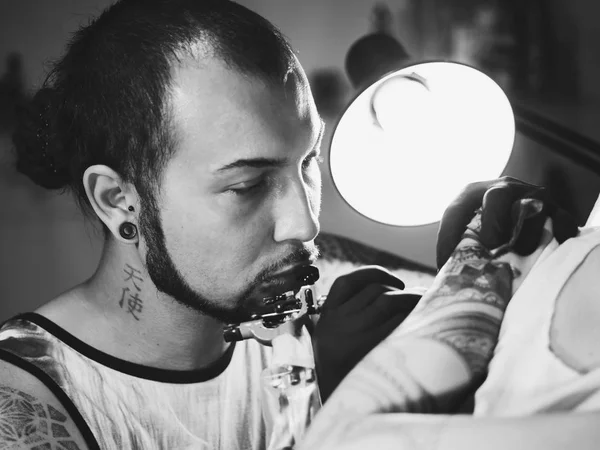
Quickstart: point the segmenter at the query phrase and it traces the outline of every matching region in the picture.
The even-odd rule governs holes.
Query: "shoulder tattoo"
[[[51,405],[40,401],[33,396],[18,390],[0,385],[0,450],[9,450],[26,448],[32,450],[79,450],[79,447],[65,426],[68,420],[66,415]]]

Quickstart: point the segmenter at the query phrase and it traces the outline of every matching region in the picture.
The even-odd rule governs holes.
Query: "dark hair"
[[[63,57],[55,63],[43,85],[26,108],[21,110],[19,124],[13,136],[17,158],[17,170],[31,178],[35,183],[49,189],[71,188],[85,211],[90,206],[82,182],[83,172],[94,163],[107,165],[120,174],[124,181],[134,183],[143,200],[152,201],[159,188],[162,170],[174,151],[176,137],[171,126],[167,93],[171,80],[171,68],[196,42],[207,43],[211,54],[222,60],[229,68],[274,82],[283,82],[295,63],[293,51],[281,33],[263,17],[229,0],[121,0],[105,10],[99,17],[79,29],[73,36]]]

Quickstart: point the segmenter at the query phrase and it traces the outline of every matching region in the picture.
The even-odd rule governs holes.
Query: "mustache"
[[[258,283],[270,281],[274,276],[275,273],[289,265],[305,262],[308,260],[313,261],[317,259],[320,255],[320,249],[314,244],[297,248],[268,266],[260,272],[256,279],[257,279]]]

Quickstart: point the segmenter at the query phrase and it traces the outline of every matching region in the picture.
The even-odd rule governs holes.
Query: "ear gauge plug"
[[[137,235],[137,229],[135,225],[133,223],[129,222],[125,222],[120,225],[119,229],[119,233],[122,238],[127,240],[131,240],[135,238]]]

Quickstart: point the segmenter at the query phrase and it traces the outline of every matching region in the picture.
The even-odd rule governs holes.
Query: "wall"
[[[555,31],[557,46],[555,50],[563,61],[569,61],[575,68],[573,72],[578,92],[582,100],[588,102],[600,102],[600,96],[600,54],[598,50],[598,43],[600,39],[600,29],[598,25],[598,18],[600,14],[600,3],[595,0],[550,0],[552,13],[553,27]]]
[[[0,321],[16,313],[33,309],[38,305],[91,275],[96,267],[101,247],[99,236],[90,225],[86,224],[69,196],[61,196],[36,187],[24,177],[15,173],[11,166],[10,139],[5,135],[0,135],[0,241]],[[22,55],[27,86],[31,88],[39,85],[45,73],[44,63],[59,56],[70,33],[92,13],[99,11],[109,1],[93,0],[76,0],[36,1],[0,1],[0,59],[2,63],[10,52],[16,51]]]
[[[60,197],[37,188],[11,171],[10,142],[6,136],[0,136],[0,281],[0,320],[20,311],[30,310],[43,301],[92,274],[99,256],[102,241],[92,227],[84,222],[71,200],[66,196]],[[309,73],[320,67],[342,67],[345,53],[354,40],[369,30],[370,9],[376,1],[356,0],[240,0],[243,4],[261,13],[278,25],[298,50],[300,59]],[[19,51],[24,57],[26,79],[29,86],[37,86],[44,75],[43,62],[59,55],[70,33],[91,14],[95,14],[108,4],[108,0],[22,0],[0,2],[0,62],[11,51]],[[365,242],[426,264],[433,264],[436,226],[400,229],[376,224],[363,218],[345,205],[333,187],[325,164],[324,174],[322,228]],[[586,15],[588,3],[583,0],[564,2],[553,0],[557,10],[567,9],[571,25],[575,19],[584,21],[585,26],[577,31],[579,40],[592,43],[599,32],[592,25],[593,15]],[[598,74],[595,55],[588,50],[581,50],[581,82],[584,92],[600,97],[600,88],[593,82]],[[514,160],[515,170],[530,180],[535,172],[520,166],[521,160],[535,167],[539,166],[531,152],[522,152]],[[388,4],[397,12],[407,7],[410,0],[388,0]],[[575,168],[575,172],[581,183],[593,178],[585,169]],[[409,33],[399,35],[410,49],[415,44]],[[560,32],[569,34],[571,27],[566,21]]]

